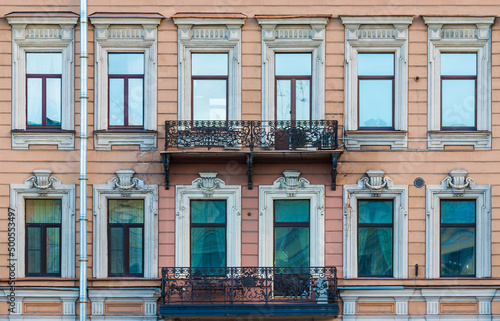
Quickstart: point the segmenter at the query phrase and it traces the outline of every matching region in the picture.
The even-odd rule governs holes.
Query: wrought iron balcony
[[[336,315],[338,311],[337,296],[337,271],[335,267],[284,268],[274,267],[237,267],[215,268],[163,267],[162,272],[160,315],[165,316],[237,315],[254,314],[277,315]]]
[[[165,151],[174,148],[182,148],[205,147],[209,149],[214,147],[235,148],[252,151],[257,149],[268,150],[293,150],[307,148],[312,148],[322,150],[334,150],[338,148],[338,122],[334,120],[315,120],[313,121],[166,121],[165,126],[166,137],[165,142]]]

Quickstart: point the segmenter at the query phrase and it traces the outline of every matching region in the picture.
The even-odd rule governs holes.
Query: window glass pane
[[[277,80],[276,96],[277,112],[277,120],[291,120],[291,80]]]
[[[455,200],[441,200],[441,223],[475,223],[476,200],[463,200],[459,201]]]
[[[47,119],[46,124],[48,126],[57,126],[61,125],[61,78],[46,78],[46,115]]]
[[[475,275],[475,228],[445,227],[441,227],[441,275],[444,276],[471,275]]]
[[[57,274],[60,273],[60,228],[47,228],[46,231],[46,273],[53,273]]]
[[[109,105],[110,115],[109,124],[112,126],[123,126],[124,124],[124,79],[109,79]]]
[[[309,222],[310,218],[309,212],[310,208],[310,200],[274,200],[275,210],[275,222]]]
[[[312,62],[310,53],[277,53],[275,56],[276,76],[311,76]]]
[[[42,125],[42,78],[28,78],[27,81],[27,125]]]
[[[310,80],[296,80],[296,120],[310,120]]]
[[[275,227],[275,266],[280,267],[309,267],[309,227]]]
[[[226,200],[203,201],[205,200],[191,200],[191,223],[226,223]]]
[[[228,53],[192,53],[192,76],[228,76]]]
[[[28,227],[27,230],[27,249],[26,247],[27,253],[27,273],[33,274],[41,273],[41,246],[42,242],[41,237],[41,229],[37,227]]]
[[[224,227],[199,227],[197,228],[191,228],[191,267],[225,267],[226,251],[226,235]]]
[[[140,199],[119,200],[115,199],[108,200],[109,219],[109,223],[144,223],[144,200]]]
[[[442,127],[475,127],[475,96],[476,84],[474,79],[442,79]]]
[[[62,214],[61,200],[54,200],[46,199],[48,200],[36,199],[27,199],[25,204],[26,208],[26,223],[61,223],[61,212]]]
[[[143,124],[143,79],[132,78],[128,80],[128,125],[133,126],[142,126]]]
[[[26,56],[27,65],[26,74],[62,74],[62,53],[27,53]]]
[[[393,127],[392,117],[393,118],[393,80],[359,80],[359,121],[360,127]]]
[[[359,53],[358,56],[358,76],[394,76],[394,53],[386,53],[382,54],[376,53]]]
[[[201,79],[197,79],[193,81],[193,120],[226,120],[226,113],[227,107],[226,103],[227,89],[227,80]]]
[[[109,74],[120,74],[122,75],[127,74],[131,74],[140,75],[144,74],[144,53],[108,53],[108,66]]]
[[[358,207],[359,223],[393,223],[393,200],[358,200]]]
[[[377,275],[375,276],[392,276],[393,249],[392,242],[393,238],[392,233],[392,228],[376,227],[360,227],[358,230],[358,274],[361,276]]]
[[[124,244],[124,234],[123,228],[119,227],[115,228],[116,227],[110,227],[110,233],[108,241],[110,250],[109,251],[109,270],[111,274],[125,274],[124,267],[124,251],[125,253]]]
[[[143,228],[132,228],[132,226],[129,230],[129,273],[138,273],[142,274],[143,272]]]
[[[464,75],[474,76],[476,75],[477,59],[476,53],[441,53],[441,75],[452,76],[466,76]]]

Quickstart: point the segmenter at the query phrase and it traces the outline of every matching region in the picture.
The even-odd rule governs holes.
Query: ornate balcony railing
[[[166,137],[165,142],[165,151],[174,148],[208,147],[206,148],[218,147],[248,149],[252,152],[256,149],[271,150],[290,150],[306,148],[312,148],[324,150],[334,150],[338,148],[338,122],[334,120],[316,120],[312,121],[166,121],[165,126]]]
[[[269,304],[306,303],[321,304],[336,303],[337,295],[337,271],[335,267],[282,268],[278,267],[236,267],[216,268],[162,267],[161,299],[163,305],[196,304]]]

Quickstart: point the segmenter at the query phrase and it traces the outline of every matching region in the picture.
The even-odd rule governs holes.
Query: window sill
[[[94,131],[94,148],[97,150],[112,150],[112,146],[127,146],[138,145],[141,150],[150,150],[156,148],[156,142],[157,132],[149,130],[115,129],[103,131],[104,130]]]
[[[444,150],[446,146],[473,146],[475,150],[491,150],[491,131],[428,131],[428,150]]]
[[[26,130],[12,130],[12,149],[29,149],[29,145],[57,145],[58,149],[63,150],[74,150],[74,131],[70,130],[48,129],[28,129]]]
[[[346,148],[349,150],[361,150],[363,146],[389,146],[391,150],[405,150],[407,147],[407,131],[391,131],[383,130],[379,131],[367,130],[357,130],[355,131],[346,131],[344,139]]]

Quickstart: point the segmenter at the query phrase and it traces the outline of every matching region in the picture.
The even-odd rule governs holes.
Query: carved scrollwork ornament
[[[378,196],[383,189],[387,189],[391,187],[393,183],[392,179],[388,177],[384,177],[385,172],[381,170],[370,170],[366,172],[367,176],[362,178],[358,182],[358,186],[361,188],[366,188],[373,192],[373,196]]]
[[[50,170],[41,169],[39,170],[33,170],[34,176],[31,177],[26,180],[30,182],[31,182],[31,188],[41,190],[46,190],[54,187],[54,183],[58,180],[54,177],[50,176],[51,172]]]
[[[466,177],[468,173],[464,170],[453,170],[449,172],[449,176],[445,178],[442,182],[446,188],[450,188],[454,191],[454,196],[462,196],[466,189],[470,189],[475,185],[475,181],[470,177]]]
[[[130,191],[134,189],[138,189],[139,188],[140,180],[132,176],[136,173],[132,170],[120,170],[115,172],[117,176],[111,179],[110,181],[112,184],[114,189],[117,189],[123,191]]]

